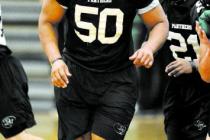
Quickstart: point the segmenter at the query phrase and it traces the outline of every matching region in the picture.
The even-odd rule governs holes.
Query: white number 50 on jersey
[[[192,45],[193,49],[197,56],[197,58],[199,57],[198,54],[199,46],[198,42],[197,35],[190,35],[187,39],[186,41],[185,39],[182,35],[181,33],[177,33],[173,32],[170,31],[169,33],[168,40],[172,40],[173,39],[179,41],[180,45],[180,46],[171,45],[170,48],[170,49],[172,52],[174,58],[177,59],[179,58],[177,52],[183,52],[183,53],[187,52],[187,48],[188,50],[187,46],[189,45]],[[187,57],[183,58],[189,61],[190,61],[193,59],[189,56],[185,56]]]
[[[98,15],[99,9],[100,8],[76,5],[75,10],[75,21],[78,28],[84,29],[89,31],[89,35],[84,35],[79,32],[75,29],[75,32],[80,39],[85,42],[90,43],[91,43],[96,40],[96,38],[103,44],[112,44],[116,43],[122,34],[123,30],[123,26],[124,14],[120,9],[106,8],[102,11],[100,12],[99,17],[99,21],[98,32],[97,30],[93,23],[81,21],[81,15],[83,14],[87,14]],[[114,36],[110,37],[106,37],[106,29],[107,17],[109,16],[116,16],[116,32]]]

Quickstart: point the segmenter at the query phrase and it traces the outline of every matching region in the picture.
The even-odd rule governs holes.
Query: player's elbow
[[[42,13],[41,13],[39,17],[38,24],[38,32],[40,37],[47,35],[45,34],[49,32],[49,29],[55,28],[54,27],[56,23],[56,22],[51,21],[48,17],[48,16]]]
[[[162,17],[162,22],[163,26],[167,33],[168,36],[169,30],[169,22],[167,16],[166,17],[165,12]]]

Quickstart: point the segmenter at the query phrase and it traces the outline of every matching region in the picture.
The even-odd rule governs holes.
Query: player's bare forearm
[[[145,24],[150,30],[149,37],[147,41],[143,43],[142,47],[139,49],[131,56],[129,58],[133,63],[135,65],[138,67],[145,66],[143,67],[150,68],[153,64],[154,60],[154,56],[153,55],[162,45],[166,40],[168,35],[169,30],[169,26],[168,21],[164,12],[161,6],[158,6],[153,9],[141,15],[142,18]]]
[[[161,22],[156,24],[152,30],[150,31],[148,40],[147,42],[152,45],[150,45],[153,51],[153,53],[154,53],[160,49],[166,40],[168,35],[168,25],[167,21],[163,21]]]
[[[43,48],[50,62],[51,62],[57,58],[61,57],[61,55],[58,48],[58,45],[54,29],[53,29],[52,25],[51,25],[48,23],[39,23],[39,35],[42,45]]]
[[[61,55],[58,48],[58,42],[56,34],[56,31],[54,27],[54,24],[58,23],[64,15],[65,11],[56,1],[57,0],[45,0],[43,3],[42,8],[39,19],[39,34],[40,40],[42,44],[44,50],[52,66],[51,71],[51,80],[53,85],[57,87],[59,87],[66,88],[69,82],[68,77],[68,76],[72,76],[71,75],[66,64],[60,59],[61,57]],[[52,11],[56,11],[57,12],[52,12]]]
[[[168,21],[166,16],[161,6],[159,6],[154,9],[150,11],[152,12],[145,13],[142,17],[144,21],[144,22],[147,26],[150,31],[149,33],[149,37],[147,41],[147,42],[153,51],[154,54],[162,45],[163,45],[167,38],[168,37],[169,27]]]
[[[60,6],[55,0],[45,0],[43,3],[42,8],[39,19],[39,35],[42,46],[50,62],[51,62],[57,58],[61,57],[58,47],[58,43],[56,33],[56,29],[55,31],[54,24],[55,24],[60,21],[60,20],[64,14],[64,11]],[[52,12],[52,11],[56,11],[57,12]],[[56,14],[51,14],[54,13]]]

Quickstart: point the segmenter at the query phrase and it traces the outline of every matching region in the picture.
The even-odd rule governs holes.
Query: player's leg
[[[44,140],[42,138],[32,135],[24,131],[20,133],[15,136],[12,137],[5,140]]]
[[[105,139],[93,133],[91,135],[91,140],[105,140]]]
[[[172,81],[168,81],[170,82],[166,85],[166,88],[163,99],[163,105],[164,119],[165,131],[167,138],[167,140],[183,140],[185,139],[183,134],[181,130],[182,130],[182,124],[181,119],[183,115],[183,112],[181,112],[181,108],[183,108],[182,99],[182,98],[180,95],[180,85],[174,85],[176,84]]]
[[[209,102],[210,100],[208,92],[209,89],[202,85],[201,81],[195,81],[197,82],[192,82],[189,84],[179,84],[175,82],[171,83],[167,88],[167,92],[164,97],[164,106],[165,126],[166,132],[168,139],[169,140],[178,140],[182,139],[187,140],[205,140],[205,138],[207,134],[209,111]]]
[[[97,109],[95,113],[95,115],[92,128],[92,133],[95,134],[91,136],[97,140],[104,140],[102,139],[111,140],[123,140],[128,129],[131,121],[133,117],[135,110],[135,105],[138,97],[137,86],[137,81],[136,77],[135,68],[131,67],[133,68],[128,68],[119,72],[110,74],[111,75],[104,76],[104,80],[108,84],[110,84],[108,90],[106,90],[105,94],[100,98],[100,102]]]
[[[78,98],[76,94],[76,92],[72,91],[70,92],[69,90],[71,89],[68,84],[68,87],[65,89],[56,89],[55,96],[56,94],[56,103],[59,119],[59,123],[58,140],[89,140],[90,137],[88,133],[90,130],[89,122],[90,120],[90,114],[89,110],[81,101],[77,100]],[[68,97],[68,95],[73,95],[70,97]]]
[[[197,80],[197,84],[196,82],[192,82],[192,84],[188,86],[190,87],[185,86],[186,89],[184,89],[187,101],[189,102],[185,103],[185,107],[184,111],[185,113],[183,118],[185,122],[187,122],[183,128],[185,128],[184,131],[183,131],[189,140],[205,140],[208,132],[209,125],[209,121],[210,107],[209,109],[210,101],[210,96],[209,92],[210,90],[209,86],[200,79],[201,80]],[[189,92],[186,91],[188,90]]]
[[[57,112],[58,110],[59,121],[58,140],[90,140],[90,132],[89,134],[91,127],[91,115],[92,113],[89,108],[88,104],[84,102],[80,95],[82,91],[78,90],[81,88],[78,82],[77,77],[81,75],[83,77],[84,75],[77,66],[72,63],[68,62],[66,62],[72,75],[69,79],[69,83],[67,87],[68,88],[55,88],[55,93]]]
[[[24,130],[31,127],[36,124],[35,123],[34,117],[33,115],[31,106],[29,101],[28,92],[27,78],[22,66],[19,61],[15,58],[11,56],[9,56],[0,60],[0,96],[1,94],[0,103],[0,131],[6,139],[23,140],[29,140],[30,137],[33,140],[40,140],[40,138],[25,133]]]
[[[76,140],[92,140],[91,137],[91,133],[89,132],[75,139]]]

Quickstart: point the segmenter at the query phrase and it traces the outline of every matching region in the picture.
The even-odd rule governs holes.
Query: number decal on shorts
[[[183,53],[187,52],[188,48],[186,47],[190,45],[194,48],[193,49],[197,56],[197,58],[199,57],[198,53],[199,47],[198,38],[197,40],[197,35],[190,35],[187,39],[186,41],[185,38],[180,34],[182,33],[178,33],[172,32],[170,31],[169,33],[168,40],[172,41],[171,40],[173,39],[179,41],[180,45],[181,46],[170,45],[170,49],[172,52],[173,57],[176,59],[178,59],[179,58],[177,53],[179,52],[183,52]],[[183,58],[189,61],[190,61],[193,59],[189,56],[185,56],[187,57]]]
[[[75,32],[80,39],[85,42],[90,43],[91,43],[97,39],[103,44],[112,44],[116,43],[122,34],[123,30],[123,26],[124,14],[120,9],[106,8],[102,11],[100,12],[99,16],[99,20],[98,31],[96,28],[93,23],[87,22],[81,20],[81,15],[84,14],[98,15],[99,9],[100,8],[76,5],[75,10],[75,21],[78,28],[84,29],[89,31],[89,35],[85,35],[80,33],[80,32],[75,29]],[[107,27],[106,28],[107,20],[108,16],[115,16],[116,18],[116,32],[114,36],[110,37],[106,37],[106,35],[105,35]]]

